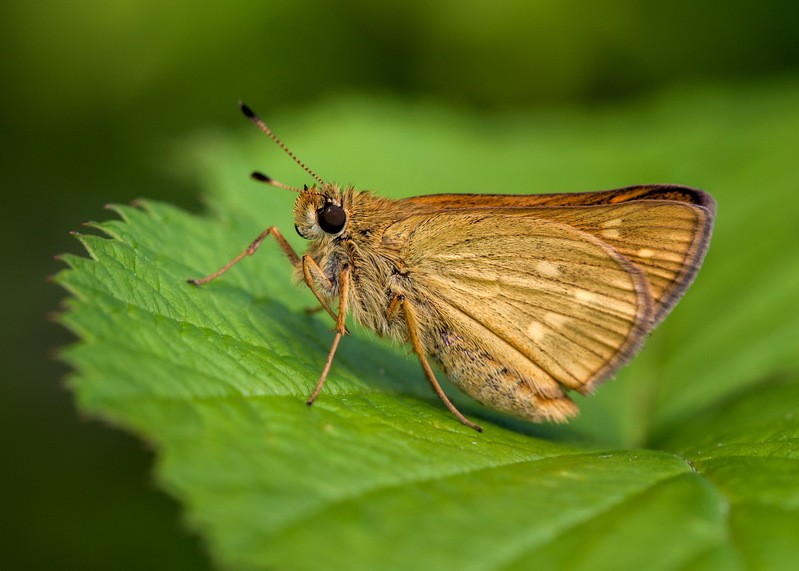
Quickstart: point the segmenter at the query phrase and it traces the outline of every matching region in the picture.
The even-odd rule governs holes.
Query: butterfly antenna
[[[254,171],[256,172],[251,173],[251,178],[257,181],[279,188],[296,192],[303,192],[303,190],[298,188],[287,185],[275,180],[269,176],[259,171]]]
[[[240,101],[239,105],[242,112],[246,117],[264,133],[268,136],[303,169],[315,179],[321,186],[325,182],[309,168],[290,150],[286,146],[271,130],[257,114],[248,106]],[[296,189],[282,185],[273,180],[268,177],[264,180],[253,175],[256,180],[260,180],[281,188],[287,188],[291,190],[296,190]]]

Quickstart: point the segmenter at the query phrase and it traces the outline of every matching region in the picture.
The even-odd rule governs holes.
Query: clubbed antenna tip
[[[257,116],[251,108],[247,105],[241,101],[239,101],[239,105],[242,112],[247,118],[252,119],[256,118]]]
[[[265,134],[269,137],[285,152],[302,168],[316,180],[320,184],[324,184],[323,180],[306,166],[294,153],[287,148],[284,144],[271,130],[263,121],[261,118],[256,115],[252,109],[241,101],[239,101],[239,105],[242,112],[245,116]]]
[[[250,174],[251,178],[259,182],[263,182],[272,186],[296,192],[303,192],[298,188],[286,185],[280,182],[275,180],[269,176],[259,171],[255,171]]]

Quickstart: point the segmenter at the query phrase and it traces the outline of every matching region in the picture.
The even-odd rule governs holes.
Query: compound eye
[[[317,217],[319,225],[323,231],[329,234],[337,234],[344,228],[347,218],[345,210],[341,207],[332,203],[327,203],[317,211]]]

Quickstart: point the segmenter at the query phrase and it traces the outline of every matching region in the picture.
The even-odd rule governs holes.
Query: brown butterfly
[[[266,237],[273,236],[295,269],[336,323],[332,346],[315,389],[307,402],[311,405],[322,389],[350,314],[365,327],[399,342],[409,341],[431,385],[448,409],[464,424],[482,430],[461,414],[442,390],[427,358],[432,357],[456,386],[488,407],[533,421],[566,421],[579,411],[567,391],[587,394],[610,377],[639,350],[648,333],[669,313],[696,276],[709,244],[715,210],[714,198],[700,190],[674,185],[648,185],[596,192],[540,195],[441,194],[394,200],[325,182],[304,165],[244,103],[241,111],[319,183],[299,190],[255,172],[253,178],[298,193],[294,206],[295,230],[311,243],[307,253],[300,258],[275,226],[263,231],[247,249],[213,274],[189,281],[198,286],[218,277],[243,258],[254,253]]]

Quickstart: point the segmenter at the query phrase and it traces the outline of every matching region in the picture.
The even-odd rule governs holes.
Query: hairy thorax
[[[407,340],[407,330],[405,321],[400,314],[388,318],[386,314],[391,303],[397,296],[404,296],[423,308],[428,305],[423,295],[416,290],[404,266],[397,250],[383,240],[383,231],[399,219],[400,215],[396,201],[349,189],[342,193],[342,202],[350,214],[350,223],[343,234],[333,237],[325,237],[310,244],[307,253],[322,270],[329,280],[329,284],[318,284],[320,294],[332,305],[338,302],[340,285],[337,279],[344,267],[349,267],[351,284],[347,301],[348,311],[358,323],[382,336],[401,342]],[[298,270],[296,278],[302,281],[302,272]],[[426,314],[426,319],[434,317]]]

